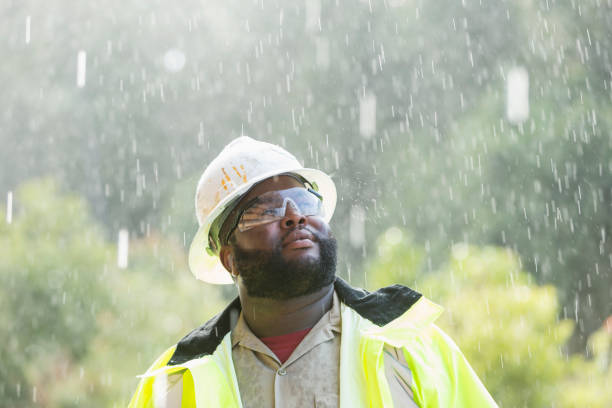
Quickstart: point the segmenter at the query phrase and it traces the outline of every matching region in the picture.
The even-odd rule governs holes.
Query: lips
[[[286,236],[283,242],[283,246],[288,246],[298,248],[308,247],[312,246],[315,240],[313,235],[309,232],[304,230],[294,230]]]

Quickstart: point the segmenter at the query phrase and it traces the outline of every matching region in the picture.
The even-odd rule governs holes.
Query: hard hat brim
[[[294,173],[301,176],[318,187],[319,192],[323,198],[324,218],[326,222],[330,221],[334,212],[337,200],[337,194],[334,182],[327,174],[317,169],[302,168],[271,172],[260,176],[239,187],[215,206],[198,230],[190,246],[189,255],[189,266],[191,271],[197,279],[213,284],[229,284],[233,283],[229,273],[222,265],[218,256],[209,254],[206,248],[209,247],[208,236],[212,222],[221,214],[226,207],[249,191],[256,184],[266,179],[285,173]]]

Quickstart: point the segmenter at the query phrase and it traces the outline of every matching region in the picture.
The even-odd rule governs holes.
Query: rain
[[[339,200],[330,225],[338,242],[338,275],[367,291],[394,284],[407,285],[446,309],[436,323],[452,336],[500,406],[559,407],[612,407],[612,79],[612,3],[608,0],[514,2],[391,0],[267,2],[263,1],[160,1],[150,4],[119,1],[66,3],[7,0],[0,5],[3,92],[0,119],[0,275],[0,399],[5,407],[127,406],[139,378],[161,352],[224,308],[237,295],[234,285],[216,286],[197,281],[190,272],[186,254],[199,225],[194,212],[195,189],[202,171],[229,141],[243,135],[281,145],[307,167],[320,169],[333,177]]]
[[[77,87],[82,88],[85,86],[86,80],[86,52],[81,50],[77,55],[77,74],[76,81]]]

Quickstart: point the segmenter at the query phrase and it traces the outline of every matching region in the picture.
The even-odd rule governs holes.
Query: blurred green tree
[[[550,101],[541,100],[530,107],[535,113],[525,124],[513,125],[499,120],[494,96],[471,118],[466,120],[452,132],[453,147],[448,150],[448,170],[454,169],[459,184],[452,183],[454,199],[444,203],[448,213],[448,228],[455,240],[483,244],[488,243],[510,247],[520,255],[524,266],[540,283],[552,283],[558,288],[562,318],[571,318],[577,323],[569,343],[570,351],[585,353],[588,338],[612,312],[612,272],[610,235],[612,231],[610,203],[612,187],[612,164],[610,157],[611,109],[594,95],[589,94],[576,101],[562,114],[557,113]]]
[[[0,342],[5,345],[0,350],[0,398],[6,407],[42,406],[47,407],[92,407],[125,406],[137,384],[136,375],[143,372],[159,353],[221,310],[232,290],[196,282],[186,266],[183,243],[175,239],[166,239],[155,233],[141,239],[131,241],[129,247],[129,266],[125,270],[116,267],[117,248],[106,241],[101,229],[91,218],[85,201],[81,198],[63,193],[51,179],[27,182],[15,192],[14,211],[11,222],[0,222]],[[6,220],[6,207],[0,215]]]
[[[67,367],[81,361],[89,351],[90,342],[96,335],[96,315],[109,305],[110,297],[105,285],[110,273],[108,266],[111,253],[110,246],[104,241],[102,231],[92,222],[83,199],[70,195],[61,194],[53,181],[47,179],[26,183],[15,192],[15,210],[10,224],[6,222],[6,207],[2,211],[3,220],[0,224],[0,318],[1,322],[0,341],[3,345],[0,349],[0,398],[6,406],[46,405],[49,384],[60,380],[65,376]]]
[[[612,349],[612,329],[608,321],[608,326],[604,326],[591,335],[588,342],[590,361],[574,358],[575,369],[573,374],[565,378],[559,385],[558,406],[564,408],[575,408],[582,407],[605,408],[612,406],[612,392],[609,387],[612,382],[612,371],[610,367],[610,360]]]
[[[429,298],[445,307],[445,312],[437,323],[455,340],[498,403],[508,407],[546,407],[550,406],[577,407],[583,406],[604,407],[612,400],[612,391],[603,386],[610,378],[610,371],[600,363],[607,355],[606,345],[610,338],[609,333],[601,334],[593,348],[596,359],[587,360],[581,356],[568,357],[562,347],[572,331],[573,322],[569,320],[558,321],[558,306],[555,287],[549,286],[538,286],[522,268],[517,255],[508,249],[489,247],[480,249],[463,244],[453,245],[450,261],[435,273],[424,273],[424,266],[415,260],[415,254],[423,252],[418,248],[414,248],[407,239],[397,240],[403,235],[399,229],[394,227],[381,236],[379,243],[379,257],[369,264],[367,277],[372,289],[381,284],[403,283],[416,288]],[[404,271],[397,273],[403,267]]]
[[[86,401],[88,407],[127,406],[139,380],[136,376],[143,373],[159,354],[193,329],[202,324],[224,307],[223,291],[215,286],[197,282],[188,270],[182,245],[178,241],[164,238],[155,233],[147,237],[130,242],[129,267],[108,277],[106,284],[109,292],[112,296],[112,307],[97,315],[98,333],[92,340],[91,352],[81,361],[80,368],[75,366],[61,384],[56,384],[53,392],[54,406],[79,407]]]

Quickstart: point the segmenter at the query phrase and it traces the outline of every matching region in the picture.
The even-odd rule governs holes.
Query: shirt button
[[[284,368],[280,368],[277,372],[278,375],[283,376],[287,374],[286,370]]]

